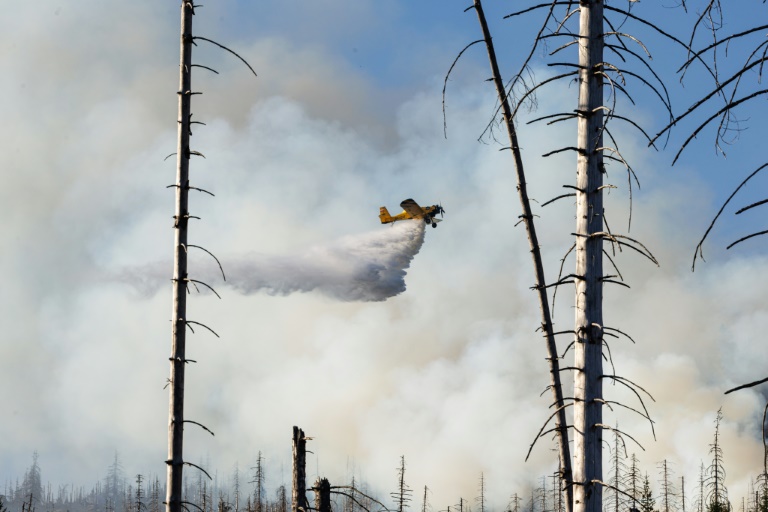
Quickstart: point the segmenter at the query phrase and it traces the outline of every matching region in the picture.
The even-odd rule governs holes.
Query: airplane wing
[[[400,205],[403,209],[406,212],[413,218],[424,218],[424,210],[412,199],[407,199],[402,201]]]

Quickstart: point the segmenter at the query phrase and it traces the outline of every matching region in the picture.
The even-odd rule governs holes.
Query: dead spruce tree
[[[211,286],[203,282],[189,277],[187,262],[188,248],[197,248],[207,253],[215,259],[224,277],[220,262],[206,248],[188,243],[188,228],[189,220],[197,217],[190,214],[189,205],[189,190],[196,190],[212,195],[209,191],[190,185],[189,163],[192,156],[203,156],[201,152],[190,149],[191,124],[204,124],[192,119],[191,102],[192,96],[201,93],[192,91],[191,72],[193,67],[201,67],[214,71],[205,66],[195,65],[192,61],[192,46],[196,40],[209,42],[235,55],[256,75],[250,65],[233,51],[207,38],[192,35],[192,22],[196,6],[192,0],[181,0],[181,25],[178,103],[176,165],[176,182],[168,188],[175,188],[174,237],[174,259],[172,285],[172,353],[170,358],[168,439],[166,508],[167,512],[180,512],[185,504],[183,490],[183,465],[190,465],[205,470],[183,458],[183,435],[185,423],[196,424],[213,435],[210,430],[198,422],[184,419],[185,366],[196,361],[186,358],[186,328],[193,332],[193,325],[199,326],[218,336],[213,330],[204,324],[187,318],[186,302],[190,284],[199,290],[198,285],[208,288],[218,296]]]
[[[457,59],[472,45],[485,41],[498,100],[499,123],[506,131],[513,160],[522,212],[520,218],[526,229],[534,264],[535,284],[542,316],[541,330],[546,340],[554,411],[544,425],[531,446],[541,437],[554,432],[557,438],[561,473],[566,494],[565,510],[597,512],[602,510],[602,488],[611,486],[603,480],[602,455],[603,430],[611,430],[634,441],[632,437],[609,426],[603,420],[603,405],[626,408],[651,421],[640,393],[648,395],[639,385],[616,374],[607,339],[626,335],[620,330],[605,323],[603,317],[603,285],[607,283],[627,286],[612,257],[625,249],[636,251],[658,265],[652,253],[639,241],[610,229],[605,216],[604,191],[618,186],[604,181],[608,164],[618,165],[626,172],[629,198],[628,231],[631,226],[633,181],[639,186],[637,174],[622,153],[612,127],[621,122],[650,141],[647,133],[637,122],[616,110],[633,102],[627,82],[633,81],[656,97],[673,119],[670,101],[665,84],[649,63],[650,53],[646,45],[628,32],[632,24],[647,28],[686,51],[688,45],[634,13],[631,3],[624,9],[596,0],[536,2],[505,18],[543,14],[536,24],[539,29],[532,46],[516,74],[506,83],[501,76],[495,50],[480,0],[475,0],[471,7],[476,11],[484,38],[465,46]],[[574,271],[551,282],[545,280],[515,124],[520,108],[532,100],[539,89],[566,81],[577,81],[578,92],[574,111],[544,115],[529,122],[575,122],[575,145],[554,148],[543,157],[569,152],[575,153],[576,181],[564,185],[568,192],[542,204],[546,205],[563,198],[575,198],[576,222],[572,247],[565,253],[575,258]],[[573,330],[554,332],[546,291],[566,284],[574,284],[575,318]],[[530,64],[538,48],[544,47],[547,41],[564,41],[549,56],[560,55],[572,50],[572,59],[548,63],[565,71],[534,85],[530,83]],[[627,389],[639,399],[640,406],[633,407],[603,398],[603,384],[606,380]],[[560,367],[555,336],[569,333],[573,338],[565,352],[573,348],[573,366]],[[574,392],[572,397],[563,397],[560,375],[563,370],[573,371]],[[495,115],[483,134],[496,139],[492,132],[497,125]],[[572,424],[567,423],[565,408],[572,408]],[[604,272],[603,264],[606,259],[612,269],[610,273]],[[569,449],[569,427],[573,433],[573,449]],[[604,359],[611,364],[610,372],[603,369]],[[554,418],[555,428],[546,428]]]
[[[412,499],[412,491],[405,481],[405,459],[403,454],[400,459],[400,464],[397,470],[397,490],[391,493],[390,494],[396,505],[396,512],[404,512],[410,506],[409,504]]]
[[[563,481],[566,495],[565,504],[565,512],[572,512],[573,493],[570,449],[567,430],[568,426],[565,410],[567,406],[564,401],[560,376],[559,360],[548,296],[543,262],[529,197],[527,191],[526,177],[515,125],[515,120],[509,98],[498,65],[495,49],[482,6],[481,0],[474,0],[473,6],[478,18],[483,38],[467,45],[459,54],[457,61],[466,49],[479,42],[485,43],[492,74],[492,80],[495,86],[509,142],[508,148],[512,153],[517,182],[518,198],[523,212],[520,217],[526,229],[534,270],[534,287],[536,291],[541,314],[541,330],[544,336],[550,375],[550,385],[555,411],[549,419],[555,418],[555,430],[558,443],[560,466],[560,477]],[[451,71],[445,77],[446,85]],[[445,85],[442,92],[445,96]]]
[[[331,512],[331,494],[347,500],[366,512],[374,512],[374,504],[380,507],[375,512],[388,512],[388,508],[379,501],[357,488],[353,476],[351,485],[344,485],[332,486],[326,478],[318,477],[311,490],[315,493],[315,512]],[[304,431],[298,427],[294,425],[292,439],[292,495],[291,512],[308,512],[312,510],[306,497],[306,441],[313,439],[304,435]],[[411,491],[404,482],[404,456],[401,460],[399,487],[400,492],[404,492],[405,497],[404,504],[410,500]],[[283,485],[278,492],[278,508],[287,509],[285,490]],[[268,505],[264,509],[271,509]]]
[[[722,420],[722,410],[718,410],[715,422],[715,432],[713,442],[710,446],[710,453],[712,460],[706,471],[706,475],[704,479],[704,483],[706,495],[706,512],[731,512],[731,507],[725,485],[725,471],[723,461],[723,454],[720,442],[720,424]]]

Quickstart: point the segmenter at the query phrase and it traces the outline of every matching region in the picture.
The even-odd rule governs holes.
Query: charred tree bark
[[[581,0],[580,5],[580,28],[578,41],[579,61],[579,81],[577,181],[575,303],[575,332],[574,429],[574,512],[602,512],[602,487],[598,482],[602,481],[602,428],[598,425],[602,424],[602,372],[603,321],[602,314],[603,203],[602,190],[604,168],[602,151],[603,125],[603,0]]]
[[[325,478],[318,478],[312,490],[315,492],[315,508],[317,512],[331,512],[331,500],[330,496],[331,492],[331,487],[329,481]]]
[[[559,454],[559,459],[561,463],[560,476],[563,482],[566,495],[565,504],[565,512],[571,512],[573,505],[573,491],[570,447],[568,440],[567,424],[560,375],[559,361],[548,299],[542,258],[527,190],[523,163],[512,113],[504,83],[501,77],[491,36],[480,0],[474,0],[474,7],[478,16],[487,50],[497,94],[502,107],[503,118],[508,134],[517,180],[518,197],[523,211],[521,217],[525,225],[535,272],[535,289],[538,295],[541,317],[541,326],[546,342],[547,357],[550,373],[550,381],[554,404],[557,409],[556,426]]]
[[[190,1],[182,0],[181,10],[180,65],[179,73],[178,112],[177,167],[174,224],[175,235],[174,240],[173,297],[172,328],[172,354],[170,360],[170,385],[168,441],[166,512],[182,512],[182,495],[184,400],[185,355],[187,274],[187,226],[189,217],[188,204],[189,169],[190,150],[189,145],[191,105],[191,77],[192,19],[194,6]]]
[[[303,430],[294,425],[293,430],[292,450],[293,456],[293,472],[292,487],[292,512],[306,512],[308,508],[306,494],[306,472],[305,468],[306,460],[306,439]]]

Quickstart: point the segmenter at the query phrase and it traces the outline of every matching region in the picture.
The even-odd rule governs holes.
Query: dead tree
[[[505,83],[499,73],[495,52],[480,1],[474,0],[473,7],[478,14],[484,38],[468,45],[461,53],[476,43],[485,41],[499,104],[484,133],[492,137],[498,113],[510,143],[502,149],[511,151],[517,176],[518,194],[522,207],[521,222],[525,225],[533,258],[536,282],[533,288],[538,292],[542,318],[542,331],[546,339],[554,410],[534,440],[554,432],[557,438],[566,499],[565,508],[568,512],[599,512],[602,508],[602,488],[611,486],[603,481],[602,460],[602,436],[604,430],[617,431],[603,422],[603,405],[625,407],[651,421],[641,396],[644,390],[631,381],[616,374],[607,340],[625,333],[605,324],[602,314],[603,284],[608,283],[628,287],[604,245],[609,244],[612,255],[630,248],[658,265],[655,258],[642,243],[626,235],[613,232],[607,224],[603,199],[604,190],[618,187],[604,181],[607,164],[618,164],[626,171],[630,202],[628,229],[631,224],[633,180],[639,184],[633,168],[623,155],[609,125],[620,122],[626,123],[650,140],[645,130],[630,118],[619,114],[616,109],[625,101],[633,102],[627,87],[627,80],[636,80],[658,97],[667,112],[672,113],[669,97],[664,83],[649,64],[650,54],[642,42],[616,27],[631,21],[646,25],[684,49],[689,46],[630,11],[606,5],[605,0],[555,1],[539,3],[511,14],[507,18],[543,12],[545,17],[533,44],[518,73]],[[576,182],[564,185],[569,191],[541,205],[546,205],[563,198],[576,198],[576,218],[573,245],[565,255],[575,255],[575,270],[551,283],[545,282],[515,125],[520,107],[530,101],[541,87],[572,80],[578,81],[578,96],[575,111],[542,116],[529,122],[546,121],[550,124],[575,120],[576,141],[574,145],[554,149],[542,157],[568,152],[575,152]],[[568,48],[576,50],[575,62],[551,62],[550,66],[564,68],[563,72],[533,86],[525,77],[536,48],[551,40],[564,42],[549,54],[555,55]],[[553,332],[546,289],[556,289],[565,284],[573,284],[575,289],[575,317],[573,330]],[[629,388],[641,400],[639,409],[607,400],[603,396],[604,380]],[[566,351],[573,347],[574,365],[560,368],[555,336],[568,333],[574,338]],[[559,374],[563,370],[574,371],[574,392],[572,397],[563,397]],[[573,424],[568,426],[565,407],[573,407]],[[568,449],[568,430],[573,427],[573,452]],[[606,258],[615,272],[611,275],[603,271]],[[641,62],[641,72],[634,71],[628,62]],[[610,372],[603,369],[604,359],[611,364]],[[555,419],[555,428],[547,429],[548,422]],[[615,23],[609,19],[608,12],[619,18]]]
[[[476,498],[475,501],[478,507],[478,512],[486,512],[486,492],[484,474],[481,472],[479,483],[479,494]]]
[[[626,479],[627,467],[625,460],[626,456],[626,447],[622,439],[618,433],[614,432],[614,442],[611,448],[609,472],[610,476],[608,481],[610,485],[608,492],[613,497],[611,507],[614,512],[619,512],[632,507],[631,503],[627,504],[627,495],[624,490],[624,483]]]
[[[144,497],[143,486],[143,476],[140,474],[136,474],[136,484],[135,499],[134,508],[135,512],[141,512],[146,510],[146,506],[143,501]]]
[[[550,309],[543,263],[528,192],[523,162],[515,126],[515,121],[506,88],[500,72],[492,39],[482,6],[481,0],[474,0],[474,6],[482,32],[483,39],[470,44],[465,49],[481,40],[485,43],[492,74],[492,78],[502,111],[503,121],[508,137],[510,150],[513,157],[513,164],[516,175],[518,196],[522,210],[521,219],[526,229],[534,270],[534,289],[537,293],[541,316],[541,329],[545,342],[550,375],[550,385],[555,411],[555,431],[557,435],[560,465],[560,476],[563,481],[566,494],[565,512],[571,512],[573,497],[571,458],[567,429],[568,425],[565,412],[565,406],[560,379],[559,359]]]
[[[224,278],[224,272],[218,259],[208,249],[188,243],[188,220],[199,218],[190,214],[189,205],[189,190],[195,190],[212,195],[209,191],[190,185],[189,162],[192,156],[204,156],[190,147],[191,124],[204,124],[192,120],[191,103],[192,96],[201,93],[192,91],[191,80],[191,69],[196,66],[192,61],[192,47],[195,40],[207,41],[235,55],[256,75],[250,65],[232,50],[210,39],[193,35],[192,22],[196,7],[193,0],[181,0],[181,23],[178,104],[176,164],[176,182],[168,187],[175,189],[174,234],[174,258],[172,284],[172,351],[170,359],[168,436],[166,508],[167,512],[180,512],[186,503],[183,492],[183,465],[190,465],[206,472],[196,465],[183,459],[183,435],[185,422],[197,425],[213,435],[213,432],[199,422],[184,419],[185,366],[196,361],[186,358],[186,331],[188,327],[194,334],[194,326],[202,327],[218,337],[217,333],[204,324],[187,318],[186,300],[190,285],[199,291],[198,284],[208,289],[220,298],[214,289],[206,283],[189,277],[187,261],[189,248],[200,249],[212,257],[218,264]]]
[[[264,512],[264,483],[265,479],[262,454],[259,450],[257,457],[257,465],[250,469],[254,470],[254,478],[250,483],[254,484],[253,506],[255,512]]]
[[[294,425],[292,442],[293,450],[293,473],[292,512],[331,512],[331,494],[343,497],[350,503],[356,505],[366,512],[391,512],[384,504],[356,488],[354,476],[350,485],[331,486],[327,479],[318,477],[311,489],[315,495],[315,508],[310,507],[306,497],[306,474],[305,469],[306,447],[306,441],[313,439],[305,436],[303,431]],[[401,458],[400,491],[405,493],[406,498],[403,502],[409,501],[410,490],[404,483],[402,476],[404,472],[404,458]],[[278,509],[284,503],[285,497],[284,487],[281,486],[282,492],[282,498],[278,497]],[[373,504],[379,505],[380,509],[373,511]]]
[[[660,503],[659,512],[675,512],[678,508],[675,502],[675,498],[677,493],[671,478],[671,469],[667,460],[666,459],[659,463],[660,477],[659,483],[660,485]]]
[[[397,490],[389,494],[395,502],[397,512],[404,512],[409,506],[411,499],[412,491],[409,486],[405,482],[405,464],[404,455],[401,455],[400,464],[397,470]]]
[[[731,508],[725,485],[725,471],[723,463],[723,454],[720,442],[720,423],[722,419],[722,411],[718,410],[717,416],[715,422],[715,431],[713,443],[710,446],[710,453],[713,459],[707,469],[704,484],[706,491],[706,508],[707,512],[730,512]]]
[[[318,478],[312,488],[315,494],[315,512],[331,512],[331,486],[329,482],[326,478]]]
[[[307,438],[302,429],[296,426],[293,427],[292,448],[292,512],[308,512],[309,508],[306,496],[306,441],[312,438]]]
[[[187,238],[187,230],[189,218],[188,202],[189,168],[190,150],[189,145],[191,112],[192,20],[194,9],[192,1],[182,0],[181,9],[181,52],[179,69],[180,81],[178,95],[178,110],[177,169],[175,186],[176,194],[174,222],[175,239],[174,244],[173,295],[172,338],[172,354],[170,360],[170,385],[168,441],[166,512],[181,512],[183,497],[182,492],[183,472],[184,382],[185,374],[186,354]]]
[[[602,486],[597,484],[603,479],[602,471],[603,329],[602,303],[603,297],[603,241],[604,237],[603,176],[605,170],[603,159],[603,107],[604,64],[603,51],[603,5],[601,0],[581,1],[578,44],[579,96],[577,115],[577,153],[575,253],[576,263],[574,284],[575,288],[574,401],[574,459],[573,464],[574,498],[574,511],[602,512]]]

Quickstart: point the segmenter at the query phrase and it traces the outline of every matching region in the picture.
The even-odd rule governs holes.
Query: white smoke
[[[245,295],[263,292],[269,295],[285,296],[294,293],[316,292],[341,301],[360,301],[365,302],[382,301],[406,291],[406,270],[423,245],[425,233],[425,223],[418,220],[408,220],[367,233],[344,237],[326,245],[314,246],[300,253],[281,255],[271,255],[256,253],[223,259],[222,264],[227,277],[226,285]],[[129,283],[143,295],[152,295],[168,282],[172,265],[165,263],[139,268],[128,268],[108,279]],[[207,262],[201,265],[190,265],[190,278],[212,284],[222,281],[218,265]],[[206,287],[198,287],[202,293]]]

